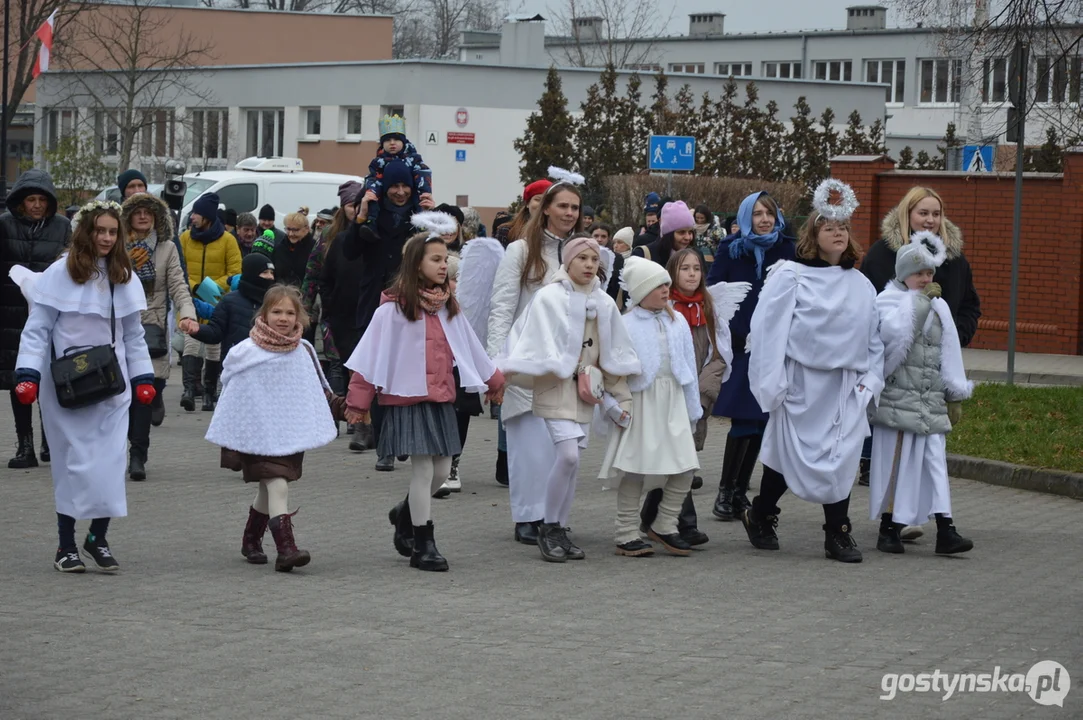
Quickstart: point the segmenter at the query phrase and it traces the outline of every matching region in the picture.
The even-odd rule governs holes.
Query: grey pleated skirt
[[[461,446],[453,403],[424,402],[406,406],[390,406],[386,408],[377,449],[379,456],[418,455],[430,455],[450,457],[461,453]]]

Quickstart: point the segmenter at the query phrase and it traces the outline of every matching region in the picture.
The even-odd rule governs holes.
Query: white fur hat
[[[908,277],[923,270],[939,268],[946,259],[946,250],[942,240],[936,235],[928,231],[921,231],[913,235],[908,243],[899,248],[896,254],[895,271],[895,279],[902,283]]]
[[[626,259],[621,275],[620,286],[629,296],[627,306],[631,308],[639,304],[648,294],[661,285],[670,283],[671,279],[668,272],[658,263],[636,256],[631,256]]]

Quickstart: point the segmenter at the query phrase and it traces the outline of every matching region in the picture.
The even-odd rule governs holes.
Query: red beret
[[[524,202],[529,202],[531,198],[547,191],[553,184],[549,179],[540,179],[526,186],[524,190],[523,197]]]

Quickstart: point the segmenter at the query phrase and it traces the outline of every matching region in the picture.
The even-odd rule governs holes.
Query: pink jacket
[[[400,397],[379,392],[379,404],[386,406],[405,406],[425,402],[444,403],[456,401],[457,386],[453,373],[454,356],[438,316],[424,313],[425,331],[426,395],[422,397]],[[349,383],[346,403],[349,410],[357,412],[368,411],[378,390],[355,371]],[[503,374],[497,369],[487,383],[490,392],[496,391],[505,384]],[[382,303],[392,301],[385,293],[381,298]]]

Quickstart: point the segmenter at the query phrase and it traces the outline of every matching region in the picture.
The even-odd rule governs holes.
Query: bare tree
[[[668,25],[675,11],[671,8],[668,15],[662,15],[657,4],[641,2],[637,0],[564,0],[562,5],[550,8],[557,29],[565,38],[552,52],[557,53],[556,61],[577,67],[599,67],[610,66],[621,68],[650,64],[657,40]]]
[[[66,102],[95,108],[102,124],[101,133],[116,136],[117,170],[127,169],[137,153],[136,140],[142,131],[160,134],[149,143],[144,135],[143,149],[151,149],[146,155],[158,155],[163,143],[161,139],[177,121],[172,116],[173,108],[180,104],[214,105],[214,97],[201,86],[198,69],[213,59],[211,44],[171,24],[169,11],[149,4],[149,0],[135,0],[131,5],[100,5],[94,11],[80,14],[67,31],[82,38],[93,38],[94,42],[71,42],[64,45],[63,63],[75,71],[58,76],[64,84],[59,94]]]
[[[1029,47],[1031,72],[1025,108],[1026,117],[1038,119],[1045,127],[1054,126],[1061,138],[1078,139],[1083,135],[1083,115],[1080,111],[1080,70],[1078,57],[1083,38],[1083,0],[893,0],[903,18],[916,24],[938,27],[938,47],[944,57],[960,60],[963,71],[959,124],[966,131],[970,142],[982,141],[981,135],[998,135],[1006,129],[1002,123],[997,127],[982,126],[983,104],[1001,101],[987,93],[1000,76],[1006,78],[1013,72],[1009,61],[1018,43]]]
[[[8,105],[3,108],[3,120],[9,127],[28,88],[33,80],[33,73],[40,43],[34,36],[35,31],[56,11],[54,35],[63,34],[71,23],[76,19],[85,6],[84,2],[66,2],[62,0],[23,0],[12,5],[10,14],[12,23],[9,33],[9,58],[10,68]]]

